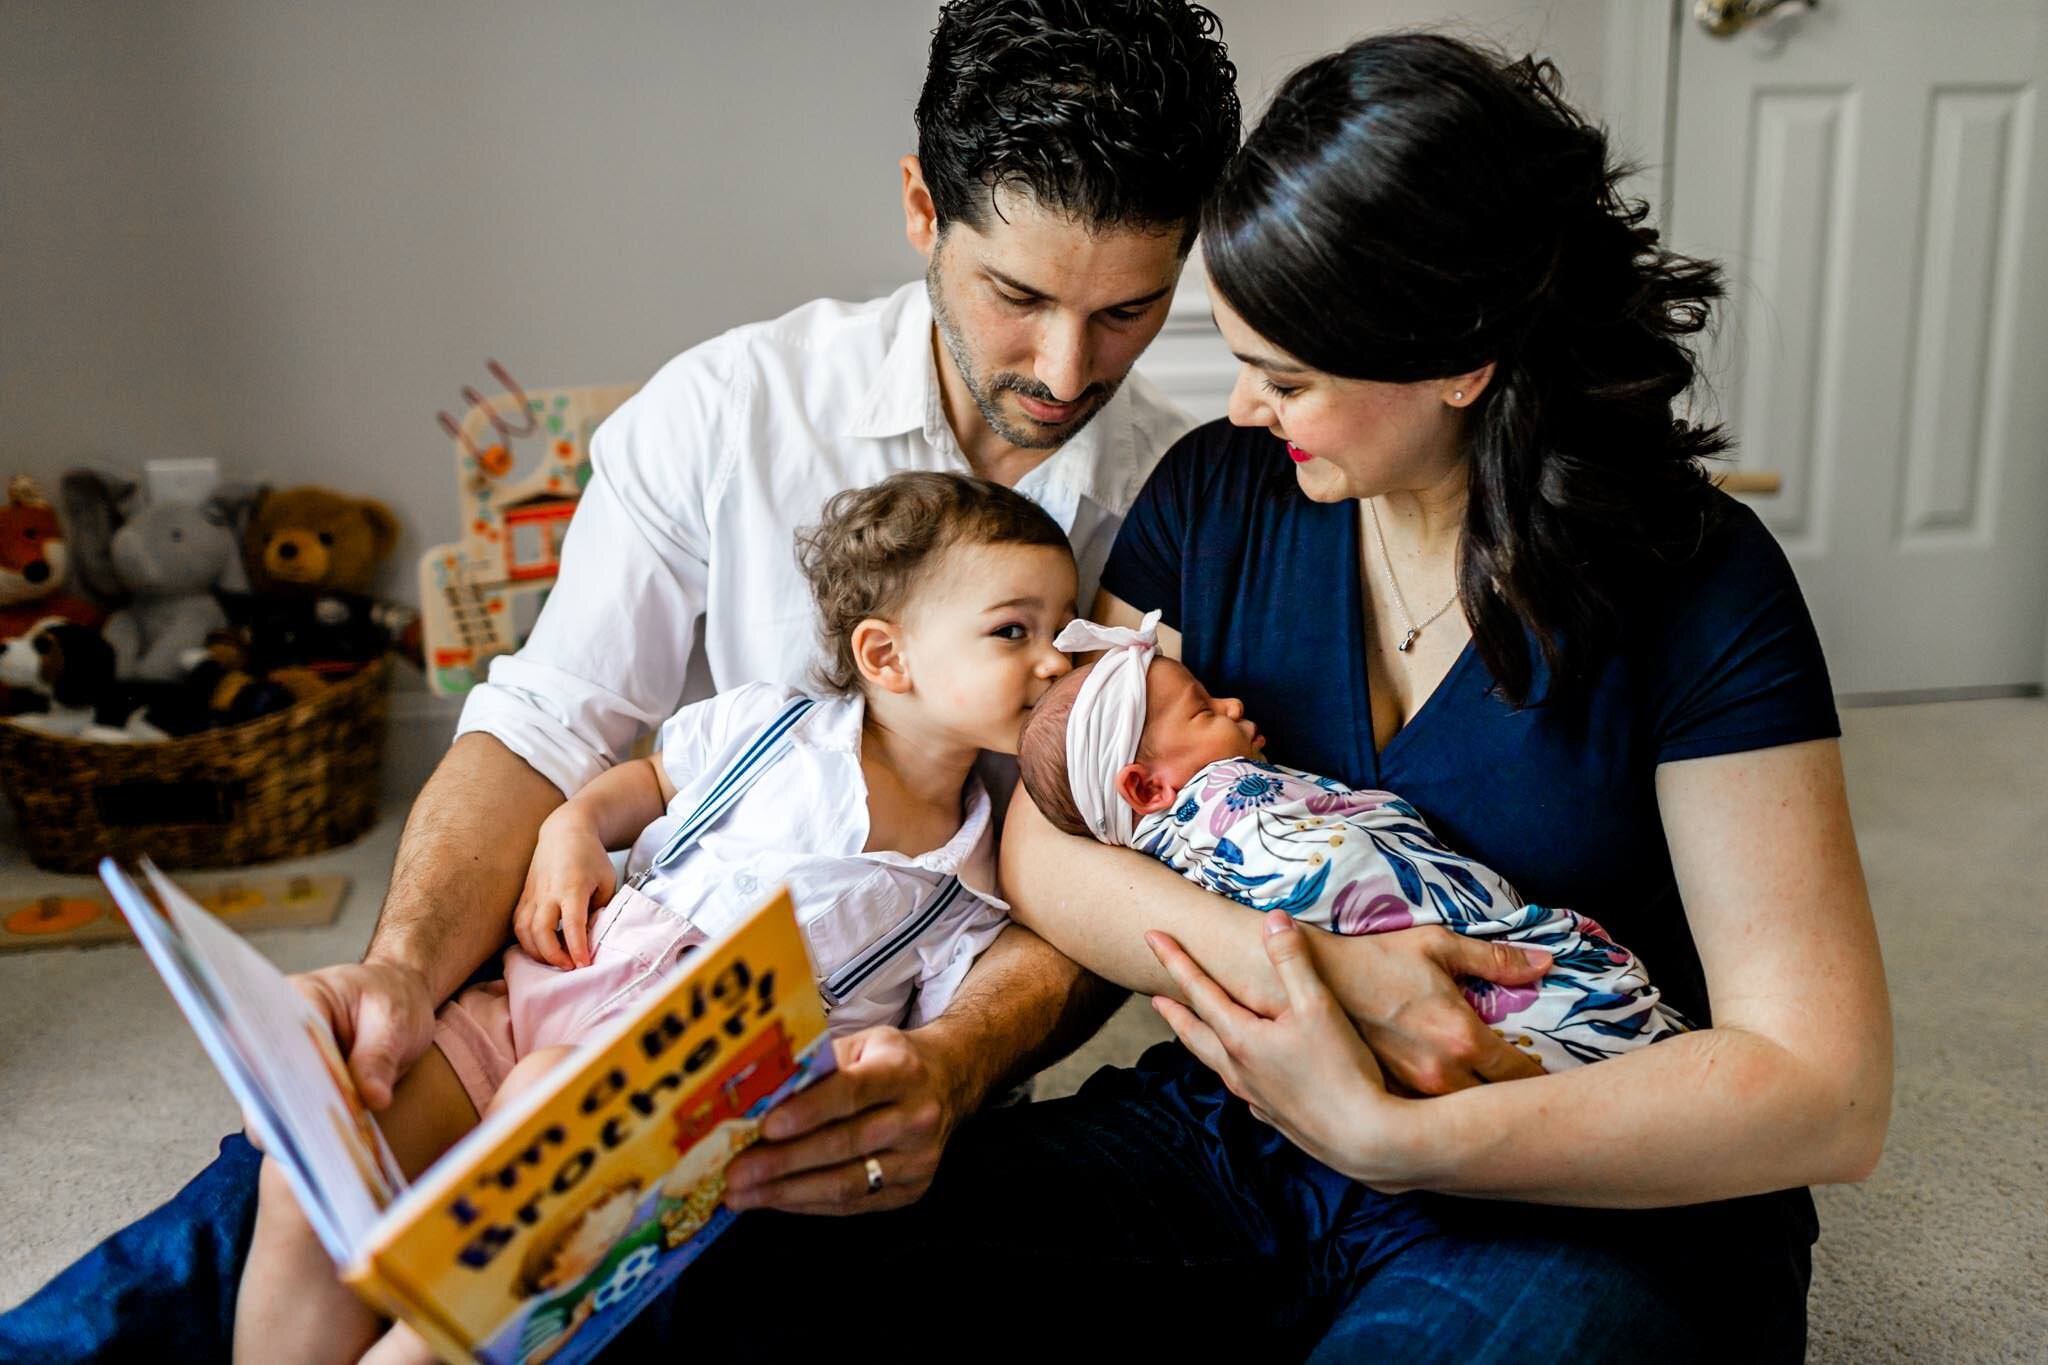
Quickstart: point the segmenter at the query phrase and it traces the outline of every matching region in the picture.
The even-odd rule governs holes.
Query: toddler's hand
[[[608,902],[615,891],[616,873],[600,838],[572,804],[557,809],[541,826],[535,853],[513,918],[517,940],[529,955],[563,970],[589,965],[591,958],[587,929],[592,910]]]

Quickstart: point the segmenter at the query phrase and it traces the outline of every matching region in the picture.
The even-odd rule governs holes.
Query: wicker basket
[[[147,856],[164,867],[223,867],[308,854],[353,841],[374,823],[388,711],[388,658],[287,709],[243,724],[163,742],[105,743],[52,736],[0,721],[0,774],[33,862],[51,871],[90,872],[102,856]]]

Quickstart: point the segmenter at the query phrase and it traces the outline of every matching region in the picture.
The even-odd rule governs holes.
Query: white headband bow
[[[1163,613],[1157,609],[1147,614],[1137,628],[1104,626],[1081,618],[1067,624],[1055,640],[1054,647],[1069,654],[1105,650],[1083,682],[1067,720],[1066,743],[1069,783],[1077,810],[1097,839],[1121,846],[1132,845],[1136,823],[1131,809],[1114,790],[1117,774],[1135,758],[1146,717],[1146,677],[1157,648],[1156,630]]]

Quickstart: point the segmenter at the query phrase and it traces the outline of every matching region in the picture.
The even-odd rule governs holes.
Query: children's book
[[[559,1068],[505,1103],[408,1186],[353,1085],[325,1018],[260,954],[146,862],[140,883],[108,859],[100,873],[271,1157],[275,1158],[344,1279],[381,1311],[409,1322],[446,1359],[514,1363],[586,1360],[689,1264],[737,1216],[722,1204],[725,1164],[756,1137],[761,1114],[832,1068],[824,1010],[789,896],[780,891],[732,934],[695,951],[667,988],[586,1039]]]

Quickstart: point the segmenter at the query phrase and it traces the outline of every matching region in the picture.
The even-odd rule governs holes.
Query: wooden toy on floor
[[[336,874],[259,875],[226,874],[213,876],[193,875],[181,880],[203,906],[244,932],[252,929],[325,926],[334,922],[349,889],[350,878]],[[0,896],[0,953],[133,941],[128,926],[97,882],[37,897],[15,898]]]

